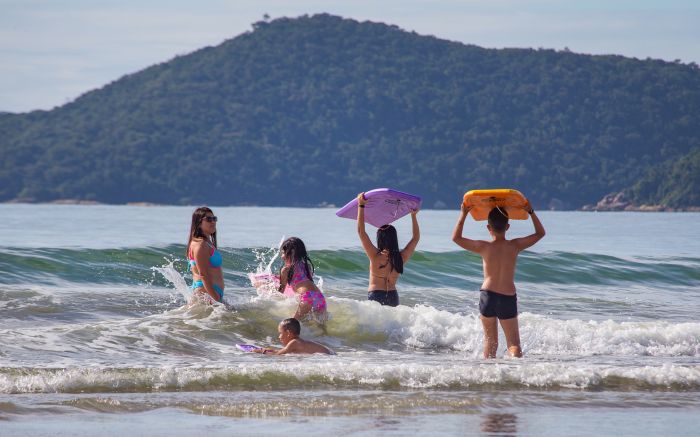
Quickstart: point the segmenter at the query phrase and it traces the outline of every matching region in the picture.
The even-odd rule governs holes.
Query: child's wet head
[[[282,320],[278,326],[279,339],[282,344],[285,345],[290,341],[295,338],[299,337],[301,328],[300,324],[298,320],[294,318],[290,318]]]

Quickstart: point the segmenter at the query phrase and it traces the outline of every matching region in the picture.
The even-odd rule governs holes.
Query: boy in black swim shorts
[[[498,323],[499,321],[506,337],[509,355],[516,357],[522,357],[517,317],[517,298],[514,280],[517,256],[523,250],[533,245],[545,235],[545,231],[534,211],[528,203],[526,207],[533,221],[535,232],[527,237],[506,240],[505,235],[509,227],[506,209],[494,208],[489,212],[487,228],[491,236],[491,241],[472,240],[462,236],[464,223],[471,207],[462,204],[460,217],[453,231],[452,239],[457,244],[467,250],[480,254],[483,260],[484,280],[482,284],[479,307],[484,333],[484,349],[483,353],[485,358],[495,358],[498,347]]]

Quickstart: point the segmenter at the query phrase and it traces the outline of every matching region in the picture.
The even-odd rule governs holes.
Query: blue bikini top
[[[221,253],[210,243],[209,243],[211,250],[209,260],[210,266],[213,268],[220,268],[222,264],[223,260]],[[190,249],[188,257],[189,259],[189,263],[190,269],[197,264],[193,256],[191,249]]]

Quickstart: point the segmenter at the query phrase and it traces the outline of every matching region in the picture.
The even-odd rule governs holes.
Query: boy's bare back
[[[285,348],[288,351],[285,353],[310,354],[320,353],[323,354],[335,354],[330,349],[323,345],[309,340],[305,340],[301,338],[297,338],[290,341]]]
[[[482,257],[484,278],[481,288],[507,295],[514,295],[516,291],[514,279],[517,257],[520,250],[515,242],[503,239],[490,242],[484,241],[480,253]]]

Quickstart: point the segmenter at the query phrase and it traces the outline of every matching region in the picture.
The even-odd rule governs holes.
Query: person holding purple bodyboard
[[[418,207],[412,209],[410,213],[412,224],[412,237],[403,250],[399,249],[397,233],[395,227],[389,224],[379,226],[377,232],[377,247],[372,243],[365,229],[365,208],[367,201],[364,193],[360,193],[357,198],[357,231],[361,242],[366,254],[370,261],[369,273],[368,300],[379,302],[380,304],[394,307],[399,305],[399,297],[396,288],[396,283],[403,270],[404,265],[411,257],[415,250],[420,238],[420,232],[417,219]]]

